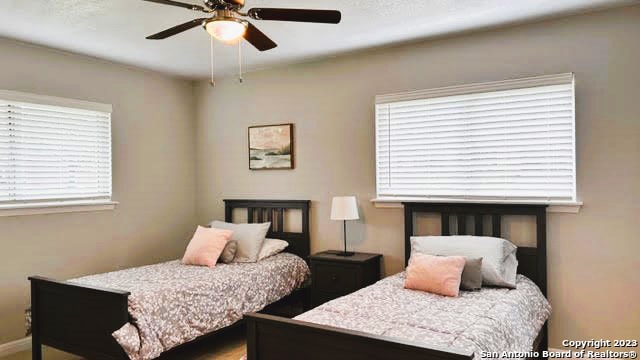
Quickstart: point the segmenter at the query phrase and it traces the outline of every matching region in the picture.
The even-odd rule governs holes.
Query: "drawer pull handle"
[[[337,275],[333,274],[331,278],[332,282],[336,282],[338,278],[337,279]]]

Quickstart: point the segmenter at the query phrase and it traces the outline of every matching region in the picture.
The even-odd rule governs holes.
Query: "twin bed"
[[[530,215],[535,217],[537,226],[537,248],[518,248],[518,270],[517,289],[484,288],[475,292],[462,292],[458,298],[449,298],[403,288],[404,273],[393,275],[371,286],[320,306],[293,319],[255,312],[270,306],[301,297],[301,288],[308,276],[308,268],[302,259],[309,255],[309,201],[225,200],[225,220],[231,223],[234,209],[247,208],[248,222],[273,222],[268,237],[283,239],[289,243],[288,251],[254,264],[219,265],[213,269],[185,266],[176,261],[61,282],[32,276],[32,313],[33,359],[42,359],[41,345],[47,345],[92,359],[149,359],[158,357],[167,350],[217,333],[242,322],[243,314],[247,329],[247,360],[316,359],[479,359],[484,351],[526,351],[547,349],[547,321],[550,311],[546,298],[546,243],[545,206],[529,205],[466,205],[405,203],[405,253],[407,262],[410,255],[409,238],[414,235],[414,218],[417,213],[441,213],[443,235],[450,235],[450,217],[455,216],[458,224],[453,233],[500,236],[501,218],[507,215]],[[299,234],[284,231],[285,210],[302,210],[302,230]]]
[[[301,308],[305,290],[303,284],[310,274],[305,260],[309,255],[309,201],[225,200],[225,221],[232,222],[235,209],[247,209],[248,222],[272,222],[267,237],[284,240],[290,243],[285,252],[255,263],[218,264],[213,268],[181,265],[179,261],[174,261],[64,281],[58,281],[41,277],[31,277],[31,309],[32,359],[42,360],[42,344],[91,359],[155,359],[167,350],[216,334],[240,323],[244,314],[266,309],[272,314],[295,305]],[[301,232],[288,232],[285,224],[287,211],[301,211]]]
[[[410,238],[415,235],[414,222],[416,215],[422,213],[440,213],[442,235],[489,235],[501,238],[502,217],[512,215],[525,215],[535,217],[537,247],[519,247],[517,251],[518,265],[517,289],[485,288],[476,292],[463,292],[455,299],[402,288],[404,273],[392,276],[359,291],[325,304],[293,319],[288,319],[262,314],[249,314],[245,317],[247,324],[247,360],[303,359],[308,360],[342,359],[356,360],[387,359],[426,360],[447,359],[452,360],[481,359],[484,352],[502,351],[533,352],[547,350],[547,320],[551,311],[546,298],[546,205],[437,204],[429,203],[405,203],[405,259],[407,263],[411,254]],[[451,217],[457,218],[455,229],[451,230]],[[531,357],[524,354],[514,357]]]

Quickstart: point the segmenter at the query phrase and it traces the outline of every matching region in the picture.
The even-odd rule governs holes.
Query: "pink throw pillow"
[[[413,253],[409,261],[409,264],[406,270],[406,278],[404,284],[405,289],[410,289],[424,291],[446,296],[455,297],[459,296],[459,290],[462,272],[465,265],[465,258],[461,256],[435,256],[418,253]]]
[[[208,228],[198,226],[196,231],[187,247],[181,263],[188,265],[197,265],[206,266],[213,268],[227,243],[233,234],[233,231],[227,230]]]

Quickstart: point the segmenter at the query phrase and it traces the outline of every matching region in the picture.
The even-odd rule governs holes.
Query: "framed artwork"
[[[293,124],[279,124],[277,125],[255,126],[248,128],[249,158],[249,170],[255,170],[286,169],[294,169]]]

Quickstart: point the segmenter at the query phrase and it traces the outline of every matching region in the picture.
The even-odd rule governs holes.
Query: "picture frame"
[[[295,164],[294,151],[294,127],[292,123],[252,126],[248,128],[248,148],[249,170],[289,170],[294,169]]]

